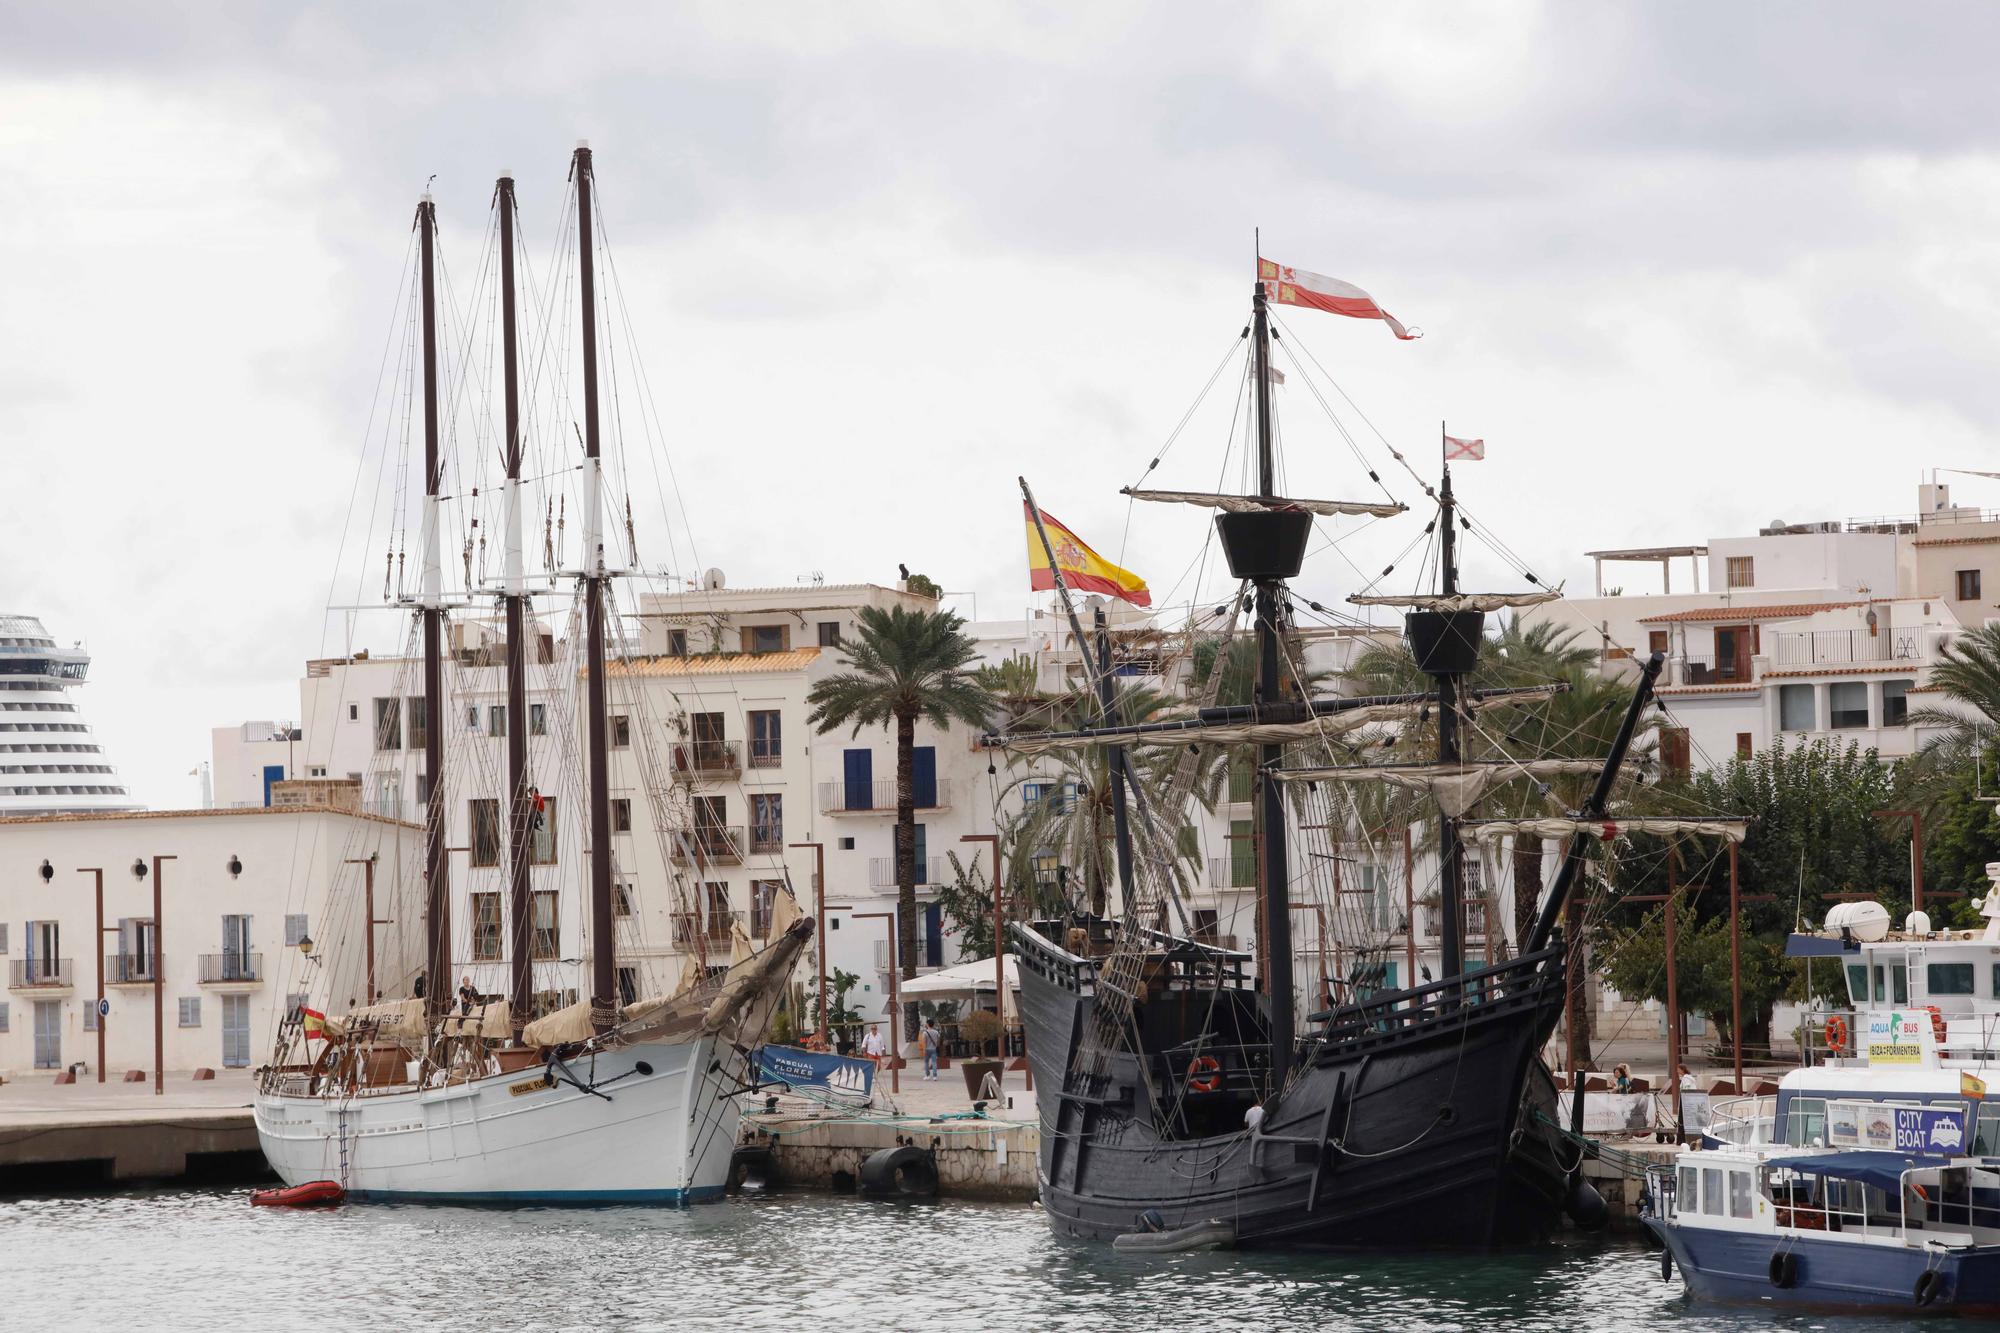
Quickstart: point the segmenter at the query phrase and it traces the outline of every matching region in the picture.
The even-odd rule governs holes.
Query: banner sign
[[[1867,1149],[1936,1156],[1962,1156],[1966,1151],[1967,1110],[1963,1105],[1925,1106],[1895,1105],[1867,1102],[1830,1102],[1827,1110],[1826,1139],[1829,1146]]]
[[[763,1080],[785,1084],[795,1088],[813,1087],[822,1088],[836,1098],[864,1102],[871,1098],[876,1066],[873,1061],[780,1046],[763,1046],[756,1051],[756,1066]]]
[[[1928,1012],[1920,1010],[1878,1010],[1869,1012],[1866,1051],[1869,1065],[1926,1065],[1926,1046],[1932,1040]]]

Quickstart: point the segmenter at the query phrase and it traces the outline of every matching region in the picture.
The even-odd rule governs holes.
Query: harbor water
[[[1309,1256],[1245,1253],[1136,1257],[1052,1237],[1035,1207],[954,1202],[879,1205],[824,1195],[791,1194],[687,1209],[522,1210],[372,1205],[311,1212],[251,1208],[242,1190],[163,1190],[0,1200],[0,1304],[5,1326],[229,1330],[576,1329],[671,1328],[921,1330],[1167,1329],[1476,1330],[1666,1329],[1700,1331],[1824,1329],[1844,1333],[1906,1328],[1903,1319],[1811,1316],[1695,1307],[1660,1276],[1658,1255],[1632,1239],[1578,1241],[1507,1255]]]

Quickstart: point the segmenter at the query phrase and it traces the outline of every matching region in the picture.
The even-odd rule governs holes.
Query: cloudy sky
[[[720,565],[733,585],[893,579],[899,560],[975,597],[982,619],[1017,614],[1026,601],[1015,475],[1026,473],[1049,509],[1178,603],[1215,590],[1183,575],[1202,541],[1199,514],[1132,512],[1118,493],[1156,456],[1244,322],[1253,250],[1362,285],[1426,337],[1405,345],[1375,325],[1293,310],[1288,326],[1389,439],[1428,467],[1442,418],[1491,448],[1459,481],[1472,506],[1537,572],[1587,590],[1589,548],[1702,540],[1766,523],[1909,510],[1924,467],[1992,467],[2000,192],[1990,72],[2000,9],[1957,4],[643,5],[107,5],[13,0],[0,20],[0,610],[31,613],[97,655],[86,703],[115,761],[150,804],[192,804],[211,725],[295,715],[302,661],[339,642],[328,578],[382,541],[348,507],[378,489],[383,341],[396,320],[414,200],[432,176],[453,273],[471,290],[497,172],[517,173],[525,235],[549,272],[569,150],[582,137],[597,150],[603,214],[660,431],[647,443],[672,470],[648,562],[684,574]],[[1371,494],[1361,467],[1296,379],[1279,406],[1295,492]],[[1231,482],[1229,371],[1154,474],[1167,485]],[[1305,590],[1331,600],[1373,576],[1413,532],[1382,524],[1320,554]],[[1394,493],[1421,497],[1350,414]],[[2000,484],[1960,481],[1960,499],[2000,507]],[[1501,583],[1507,571],[1475,550],[1473,582]]]

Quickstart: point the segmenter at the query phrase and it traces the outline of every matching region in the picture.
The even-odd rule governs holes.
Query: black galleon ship
[[[1581,881],[1662,662],[1640,664],[1629,699],[1562,735],[1561,757],[1527,753],[1521,739],[1560,704],[1560,683],[1505,681],[1473,689],[1489,612],[1551,600],[1558,592],[1464,593],[1458,589],[1458,532],[1474,529],[1454,499],[1448,462],[1434,487],[1394,454],[1435,504],[1419,593],[1350,598],[1405,609],[1405,688],[1350,697],[1315,697],[1296,649],[1294,578],[1318,516],[1403,514],[1400,503],[1290,499],[1277,494],[1272,405],[1273,302],[1366,313],[1323,303],[1262,262],[1246,337],[1255,434],[1250,494],[1128,490],[1133,499],[1211,506],[1237,595],[1188,627],[1188,647],[1209,634],[1211,664],[1241,646],[1247,701],[1222,697],[1223,669],[1210,669],[1185,715],[1120,721],[1104,622],[1087,636],[1061,577],[1056,584],[1094,683],[1099,712],[1088,729],[1040,733],[1018,725],[988,741],[1019,756],[1104,745],[1117,809],[1117,907],[1012,926],[1027,1044],[1040,1099],[1042,1204],[1056,1233],[1151,1248],[1216,1244],[1310,1248],[1496,1247],[1545,1239],[1565,1209],[1593,1212],[1576,1142],[1561,1129],[1556,1086],[1540,1055],[1563,1009],[1569,960],[1558,926]],[[1186,918],[1186,810],[1206,767],[1227,754],[1255,765],[1256,955]],[[1467,967],[1464,925],[1469,904],[1486,923],[1500,913],[1490,889],[1468,893],[1467,844],[1488,848],[1550,838],[1554,875],[1540,901],[1520,907],[1512,957],[1493,958],[1497,931],[1481,930],[1485,960]],[[1417,864],[1434,880],[1442,975],[1416,985]],[[1473,806],[1511,793],[1515,818],[1471,818]],[[1295,916],[1318,961],[1295,969]],[[1254,658],[1233,636],[1246,611],[1254,629]]]

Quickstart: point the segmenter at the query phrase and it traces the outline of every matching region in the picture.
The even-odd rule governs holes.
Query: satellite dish
[[[712,567],[703,572],[701,582],[703,590],[714,591],[723,589],[725,585],[725,577],[723,572],[720,568]]]

